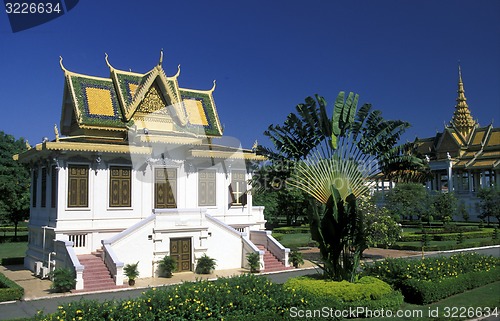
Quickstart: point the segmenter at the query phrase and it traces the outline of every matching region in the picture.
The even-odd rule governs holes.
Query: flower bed
[[[48,315],[39,314],[34,320],[105,320],[218,320],[232,318],[251,318],[256,315],[272,315],[279,318],[288,316],[290,307],[305,308],[309,302],[307,297],[290,289],[286,289],[281,285],[272,283],[265,278],[249,275],[230,278],[222,278],[212,282],[204,281],[183,284],[176,286],[152,289],[145,292],[137,299],[114,302],[80,301],[61,306],[56,313]]]
[[[500,259],[489,256],[480,255],[475,253],[466,253],[453,255],[449,257],[426,258],[422,260],[408,259],[392,259],[390,258],[364,266],[364,274],[378,277],[402,291],[407,301],[413,303],[426,304],[472,288],[474,288],[500,279]]]

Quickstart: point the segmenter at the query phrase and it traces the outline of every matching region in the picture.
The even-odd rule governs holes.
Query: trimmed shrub
[[[0,233],[5,233],[9,232],[10,233],[14,233],[15,231],[15,227],[13,226],[2,226],[4,227],[0,227]],[[28,231],[28,227],[26,226],[18,226],[17,228],[17,232],[26,232]]]
[[[19,235],[16,237],[15,237],[12,235],[8,235],[6,236],[0,235],[0,243],[14,243],[18,242],[21,243],[28,242],[28,235]]]
[[[23,265],[24,263],[24,257],[12,257],[10,258],[2,258],[1,263],[1,265],[5,266],[8,265]]]
[[[437,244],[425,246],[425,251],[442,251],[460,249],[476,247],[496,245],[500,245],[500,240],[486,239],[479,239],[473,241],[467,240],[460,244],[452,243],[454,244]],[[422,247],[421,241],[417,243],[415,242],[412,243],[408,242],[399,242],[390,246],[391,249],[403,250],[414,251],[421,251]]]
[[[275,228],[274,227],[272,236],[274,237],[274,233],[289,234],[309,233],[310,233],[310,229],[309,226],[297,226],[293,227],[287,226],[288,227],[283,227]]]
[[[347,281],[342,281],[338,282],[327,279],[320,279],[307,276],[302,277],[292,278],[285,282],[285,286],[294,289],[303,290],[316,296],[334,296],[345,302],[350,302],[364,300],[373,300],[380,299],[385,294],[391,293],[392,289],[390,285],[376,278],[367,276],[362,278],[355,283],[351,283]]]
[[[18,300],[22,298],[24,294],[24,289],[16,283],[13,281],[7,278],[4,274],[0,273],[0,302]]]
[[[453,295],[500,280],[500,268],[495,268],[490,271],[471,272],[459,275],[454,278],[446,278],[438,281],[426,280],[407,279],[402,282],[400,288],[407,302],[417,304],[423,305],[438,301]]]
[[[403,303],[403,295],[398,291],[394,291],[389,284],[376,278],[367,276],[363,277],[354,283],[343,281],[339,282],[311,277],[306,276],[289,279],[285,284],[285,288],[290,288],[311,294],[317,300],[323,298],[334,298],[341,301],[344,309],[360,307],[360,306],[369,308],[370,310],[387,309],[395,310]],[[331,305],[333,303],[323,302],[323,306],[334,307],[338,310],[341,309],[339,304]]]

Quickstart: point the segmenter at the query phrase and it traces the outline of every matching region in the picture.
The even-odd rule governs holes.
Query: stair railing
[[[111,244],[107,242],[103,241],[103,260],[107,268],[110,272],[116,285],[123,285],[123,271],[124,263],[120,261],[112,248]]]
[[[288,257],[289,255],[290,249],[286,248],[273,237],[271,231],[250,231],[250,239],[253,243],[258,244],[264,245],[279,261],[283,263],[285,267],[289,267]]]
[[[80,290],[84,288],[84,283],[83,276],[84,266],[80,264],[80,262],[78,259],[73,247],[73,242],[64,240],[55,240],[56,261],[56,267],[66,267],[72,269],[74,269],[76,277],[75,279],[76,281],[75,289]]]

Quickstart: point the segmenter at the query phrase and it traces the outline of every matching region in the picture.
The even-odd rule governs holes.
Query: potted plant
[[[128,284],[131,286],[135,285],[135,279],[139,276],[138,265],[139,262],[135,263],[129,264],[127,264],[123,267],[125,268],[123,269],[125,274],[128,278]]]
[[[246,257],[250,268],[250,272],[252,273],[256,273],[260,271],[261,264],[260,263],[260,256],[258,253],[254,252],[250,253],[248,253]]]
[[[164,257],[159,263],[160,268],[163,272],[165,276],[165,277],[170,278],[172,277],[172,272],[176,272],[175,271],[177,267],[177,262],[175,258],[170,256],[164,256]]]
[[[303,257],[301,252],[294,250],[290,252],[289,255],[288,261],[296,268],[297,268],[304,263]]]
[[[195,273],[200,274],[210,274],[214,269],[216,265],[216,260],[206,255],[206,252],[203,256],[198,259],[198,261],[197,265],[195,269]]]

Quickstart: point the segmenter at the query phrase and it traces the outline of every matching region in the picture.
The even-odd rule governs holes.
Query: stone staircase
[[[264,269],[259,272],[269,272],[282,271],[286,270],[293,269],[293,267],[285,267],[285,265],[279,260],[263,245],[256,244],[259,250],[264,251]]]
[[[103,260],[100,252],[94,252],[96,253],[81,255],[77,256],[80,262],[84,267],[83,277],[84,283],[84,289],[80,290],[72,291],[77,293],[82,292],[101,291],[120,288],[124,286],[116,286],[114,281]]]

